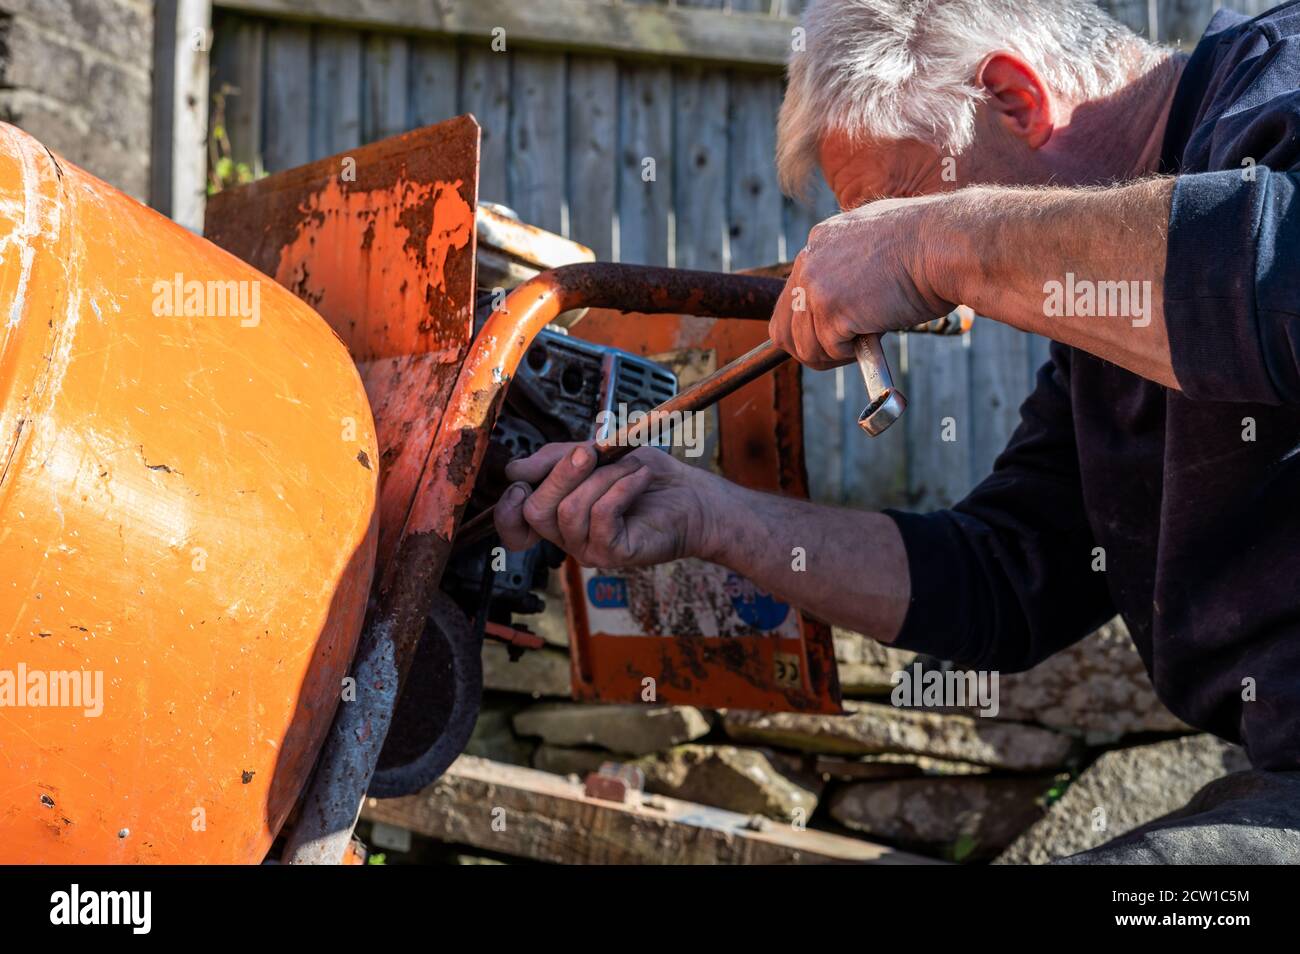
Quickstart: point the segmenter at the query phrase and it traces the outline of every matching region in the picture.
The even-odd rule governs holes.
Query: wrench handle
[[[892,375],[881,344],[880,336],[875,334],[864,334],[855,339],[854,348],[858,366],[862,375],[870,403],[859,417],[859,427],[872,437],[879,436],[901,417],[907,406],[906,398],[893,384]]]

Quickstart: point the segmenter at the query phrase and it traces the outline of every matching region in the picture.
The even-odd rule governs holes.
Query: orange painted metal
[[[205,236],[280,282],[318,311],[346,343],[361,371],[376,423],[381,458],[381,523],[378,565],[381,578],[387,571],[472,333],[479,128],[472,117],[464,116],[367,145],[219,193],[209,200]]]
[[[382,749],[404,676],[434,600],[446,557],[429,549],[429,535],[403,536],[422,476],[442,455],[449,420],[463,413],[458,382],[483,348],[469,349],[473,320],[479,127],[472,117],[464,116],[292,169],[218,195],[209,203],[207,233],[214,241],[264,271],[321,312],[353,351],[372,404],[380,449],[381,493],[378,563],[371,612],[353,660],[357,699],[339,711],[284,855],[289,861],[337,861],[345,851],[358,806]],[[389,621],[393,606],[399,608],[400,627]]]
[[[646,677],[653,678],[658,702],[776,711],[841,712],[840,695],[829,626],[800,613],[797,639],[756,632],[750,635],[714,637],[686,629],[635,634],[593,631],[587,615],[581,568],[570,559],[564,569],[572,653],[574,697],[579,700],[622,702],[642,700]],[[806,498],[807,484],[803,455],[802,397],[799,366],[788,362],[718,402],[720,469],[730,480],[753,489]],[[729,363],[767,340],[767,322],[703,318],[686,315],[632,315],[593,309],[572,332],[581,338],[648,356],[687,349],[715,350],[718,365]],[[761,275],[782,277],[782,267],[757,271]]]
[[[299,795],[335,710],[367,604],[377,540],[378,445],[363,385],[344,345],[312,309],[256,271],[54,155],[13,127],[0,125],[0,618],[0,862],[260,862]],[[63,674],[58,701],[72,701],[73,678],[101,696],[73,705],[38,705],[32,673]]]

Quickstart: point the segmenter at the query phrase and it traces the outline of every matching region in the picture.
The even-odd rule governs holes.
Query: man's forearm
[[[1171,362],[1163,299],[1169,213],[1174,180],[1165,178],[1104,189],[1019,189],[973,188],[950,194],[926,207],[930,226],[924,230],[921,271],[935,296],[972,307],[979,314],[1084,350],[1166,386],[1178,387]]]
[[[708,505],[713,517],[699,556],[742,574],[761,588],[827,622],[837,624],[885,642],[892,642],[901,630],[911,595],[907,555],[895,522],[883,514],[847,510],[748,490],[717,478],[710,484]]]

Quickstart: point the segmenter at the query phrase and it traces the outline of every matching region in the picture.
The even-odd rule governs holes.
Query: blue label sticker
[[[749,580],[732,572],[727,578],[725,588],[727,594],[736,613],[747,625],[763,631],[771,630],[780,626],[788,616],[790,609],[789,604],[779,601],[769,593],[759,589]]]
[[[587,593],[589,601],[593,606],[603,609],[624,608],[628,606],[628,591],[626,578],[617,577],[598,576],[590,579],[587,584]]]

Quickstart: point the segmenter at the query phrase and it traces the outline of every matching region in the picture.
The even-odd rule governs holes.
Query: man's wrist
[[[920,208],[921,220],[917,229],[917,251],[912,273],[920,294],[938,311],[968,303],[965,275],[977,242],[976,229],[972,224],[972,209],[982,203],[992,191],[977,187],[971,187],[960,191],[944,194]]]
[[[704,471],[697,492],[699,500],[699,527],[689,555],[707,562],[730,567],[735,557],[735,544],[740,532],[738,522],[746,512],[744,502],[735,498],[749,492],[710,472]]]

